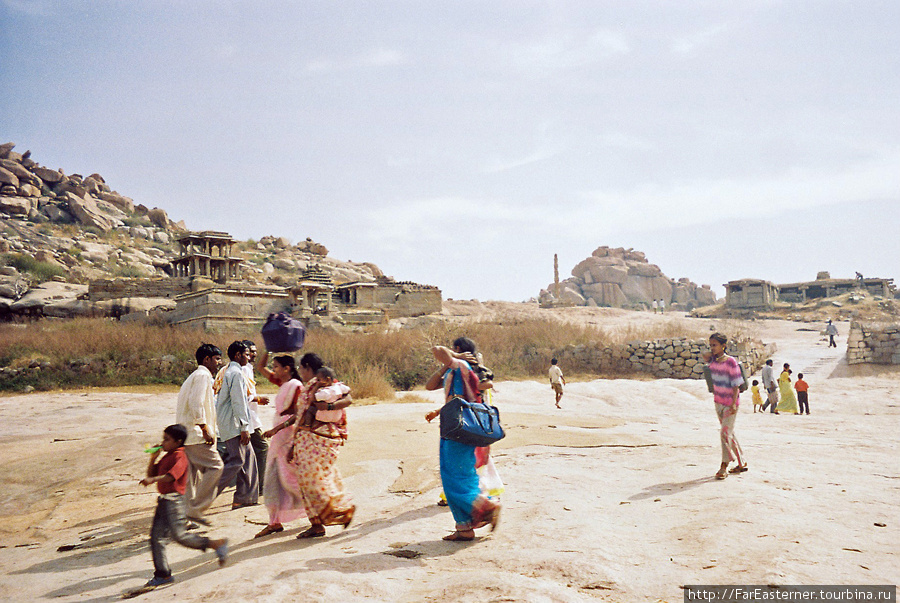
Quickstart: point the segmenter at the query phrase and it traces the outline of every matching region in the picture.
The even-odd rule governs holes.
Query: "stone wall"
[[[588,346],[569,346],[553,353],[569,371],[582,371],[603,374],[646,373],[658,378],[703,379],[703,365],[701,354],[708,351],[708,341],[703,339],[674,338],[649,341],[638,341],[600,348]],[[746,365],[751,374],[756,372],[775,351],[775,346],[747,338],[740,338],[729,342],[727,353],[736,357]]]
[[[172,298],[191,291],[191,280],[189,276],[179,278],[129,278],[97,279],[90,281],[88,289],[88,296],[91,301],[99,301],[115,299],[144,297],[153,298]]]
[[[847,359],[850,365],[867,363],[876,364],[900,364],[900,324],[851,322],[848,338]]]
[[[219,332],[246,327],[261,327],[269,313],[287,310],[290,302],[288,294],[282,290],[272,290],[232,287],[218,287],[179,296],[176,300],[176,309],[168,315],[169,324],[203,329],[208,331]]]

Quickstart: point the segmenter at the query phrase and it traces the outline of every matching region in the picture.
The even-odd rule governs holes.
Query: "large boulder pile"
[[[643,252],[628,249],[603,246],[598,248],[587,258],[576,265],[571,272],[572,277],[559,282],[559,300],[554,296],[554,284],[541,291],[539,300],[546,305],[581,305],[638,309],[648,309],[654,300],[663,300],[667,308],[685,310],[716,303],[716,297],[708,284],[700,286],[685,278],[674,280],[663,274],[659,266],[649,263]]]
[[[0,144],[0,214],[30,219],[35,222],[73,223],[91,227],[107,232],[123,225],[132,214],[146,215],[151,223],[161,228],[169,230],[178,229],[179,225],[169,220],[164,211],[157,208],[150,210],[141,206],[136,207],[131,199],[112,190],[106,183],[103,177],[95,173],[87,177],[77,174],[67,175],[60,169],[56,170],[39,165],[30,156],[30,151],[20,154],[14,151],[15,143]]]

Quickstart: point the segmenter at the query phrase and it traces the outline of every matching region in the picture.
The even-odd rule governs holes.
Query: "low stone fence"
[[[630,373],[648,373],[658,378],[703,379],[703,368],[702,353],[708,351],[708,339],[693,340],[686,338],[673,338],[648,341],[637,341],[600,348],[582,345],[563,348],[554,354],[569,372],[576,371],[595,372],[601,374]],[[776,345],[746,338],[729,341],[727,352],[745,364],[751,374],[756,372],[775,351]]]
[[[855,321],[851,323],[848,338],[847,356],[848,364],[861,364],[866,363],[900,365],[900,324],[880,323],[863,323]]]

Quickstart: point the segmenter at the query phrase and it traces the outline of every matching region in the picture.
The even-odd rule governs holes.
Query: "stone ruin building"
[[[437,287],[397,281],[380,275],[374,282],[353,282],[336,284],[330,272],[318,264],[308,266],[298,276],[297,282],[288,287],[251,285],[241,280],[240,273],[241,259],[231,255],[232,238],[225,233],[203,232],[188,234],[179,239],[183,252],[172,261],[176,279],[190,278],[190,290],[175,297],[175,308],[167,319],[171,324],[198,327],[212,331],[229,329],[241,324],[259,324],[270,312],[285,311],[314,325],[322,325],[332,321],[340,324],[357,326],[382,323],[389,318],[422,315],[441,311],[442,293]]]
[[[180,246],[180,255],[171,261],[174,277],[204,277],[212,280],[217,283],[225,284],[228,280],[240,280],[240,272],[241,258],[232,256],[232,246],[234,242],[230,235],[222,232],[205,231],[198,233],[188,233],[176,239]]]
[[[227,233],[206,231],[186,233],[178,239],[181,252],[169,262],[168,277],[93,279],[89,285],[78,285],[78,298],[43,306],[43,316],[110,316],[129,321],[152,320],[178,326],[193,327],[211,331],[229,330],[243,326],[259,326],[270,312],[286,311],[314,326],[360,326],[384,323],[390,318],[413,317],[442,311],[442,294],[438,287],[394,280],[377,271],[372,281],[351,280],[345,272],[313,262],[302,269],[296,268],[296,280],[291,283],[284,278],[280,284],[259,284],[243,277],[244,260],[233,253],[234,239]],[[61,283],[48,283],[44,288],[50,287]],[[56,295],[48,290],[44,295]]]
[[[872,295],[887,298],[893,297],[895,288],[891,278],[864,278],[860,275],[853,279],[832,279],[829,272],[819,272],[815,281],[776,285],[766,280],[752,279],[733,280],[725,284],[726,294],[726,307],[734,309],[774,309],[776,302],[803,303],[815,299],[822,299],[836,297],[844,294],[862,290]]]

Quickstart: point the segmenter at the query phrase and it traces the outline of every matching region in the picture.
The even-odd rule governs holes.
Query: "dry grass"
[[[522,319],[441,323],[418,329],[345,334],[314,331],[310,333],[305,351],[317,352],[353,390],[354,399],[393,400],[397,391],[407,391],[422,385],[437,367],[429,348],[435,345],[449,345],[456,337],[465,336],[472,338],[499,379],[522,379],[543,377],[554,353],[569,345],[605,346],[630,341],[684,336],[695,337],[707,335],[698,325],[695,329],[675,320],[640,328],[630,325],[601,327],[555,319]],[[0,380],[0,389],[17,390],[28,384],[41,389],[181,383],[195,366],[193,355],[200,342],[214,343],[224,350],[232,340],[248,338],[246,333],[212,334],[195,330],[124,323],[103,319],[79,319],[67,321],[44,321],[27,325],[0,325],[0,367],[27,367],[32,361],[49,362],[52,368]],[[268,391],[262,382],[260,391]]]

